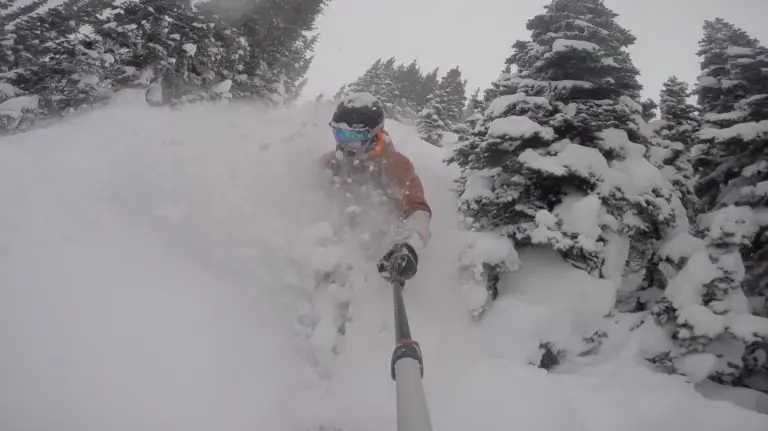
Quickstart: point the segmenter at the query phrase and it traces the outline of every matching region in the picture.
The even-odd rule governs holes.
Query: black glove
[[[413,247],[406,243],[398,243],[380,259],[378,266],[378,270],[383,277],[388,280],[395,279],[407,280],[413,277],[417,271],[418,257]]]

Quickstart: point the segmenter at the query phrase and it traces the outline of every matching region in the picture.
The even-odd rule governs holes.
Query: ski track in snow
[[[17,431],[316,429],[321,424],[346,430],[396,430],[394,382],[390,378],[390,356],[394,345],[391,291],[375,272],[375,261],[388,244],[378,239],[364,246],[339,234],[344,225],[316,162],[320,154],[334,146],[326,125],[333,108],[325,105],[268,111],[254,106],[193,106],[180,111],[149,109],[130,91],[113,106],[48,128],[0,140],[0,346],[0,428]],[[540,340],[563,341],[605,323],[600,317],[610,307],[611,289],[578,273],[543,250],[521,254],[523,268],[509,278],[507,290],[481,323],[471,323],[458,292],[455,261],[462,247],[452,189],[457,170],[442,163],[447,151],[421,142],[411,128],[392,122],[388,127],[397,147],[414,161],[434,211],[432,240],[404,294],[414,337],[421,343],[425,362],[424,382],[434,430],[680,430],[768,430],[768,418],[722,401],[707,401],[681,378],[651,372],[636,357],[637,348],[630,337],[607,343],[602,356],[549,373],[535,367]],[[308,345],[294,330],[299,300],[313,284],[316,268],[339,265],[352,268],[346,293],[353,299],[344,352],[336,358],[315,351],[320,366],[309,366]]]

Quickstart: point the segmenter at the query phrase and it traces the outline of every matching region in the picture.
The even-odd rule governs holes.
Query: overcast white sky
[[[324,14],[318,21],[320,36],[304,97],[310,99],[322,92],[331,97],[343,84],[354,80],[377,58],[394,56],[403,63],[417,58],[423,70],[440,66],[443,72],[458,64],[468,81],[468,92],[477,87],[486,88],[499,74],[515,40],[528,39],[527,20],[540,13],[549,0],[331,0]],[[645,86],[645,96],[657,100],[661,85],[668,76],[675,74],[691,83],[695,80],[699,70],[697,50],[704,20],[720,16],[740,27],[768,45],[768,0],[605,0],[606,5],[620,15],[617,21],[639,39],[631,49],[634,62],[641,72],[641,81]]]

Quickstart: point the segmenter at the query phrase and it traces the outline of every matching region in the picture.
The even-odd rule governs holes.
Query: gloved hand
[[[418,257],[413,247],[406,243],[398,243],[393,246],[391,250],[384,255],[379,262],[378,266],[378,270],[383,277],[388,280],[397,279],[405,280],[413,277],[417,271]]]

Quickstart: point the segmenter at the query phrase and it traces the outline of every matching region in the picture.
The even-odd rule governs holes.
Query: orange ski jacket
[[[354,177],[359,175],[366,176],[371,175],[393,203],[404,221],[419,210],[425,212],[431,217],[432,211],[425,197],[422,183],[409,158],[395,149],[392,139],[386,131],[381,131],[377,147],[368,159],[356,163],[352,160],[345,158],[341,152],[337,150],[324,153],[321,159],[322,164],[337,176],[343,176]]]

